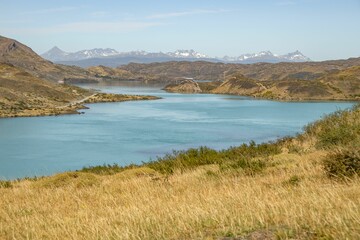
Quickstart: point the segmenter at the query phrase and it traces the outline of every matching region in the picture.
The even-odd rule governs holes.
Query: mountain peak
[[[42,54],[41,53],[41,58],[42,57],[48,60],[52,61],[56,61],[65,57],[69,54],[68,53],[62,50],[56,46],[55,46],[48,51]]]
[[[51,51],[55,51],[53,50],[58,51],[62,51],[59,47],[55,46],[51,49],[49,50]]]
[[[196,50],[191,49],[189,50],[179,49],[174,52],[169,52],[166,54],[172,57],[181,58],[208,58],[210,57],[206,55],[195,51]]]
[[[280,56],[287,60],[295,62],[298,62],[311,61],[311,59],[307,57],[302,53],[298,50],[294,51],[296,52],[292,52],[282,56]]]
[[[61,50],[59,47],[55,46],[48,51],[47,52],[47,53],[51,52],[52,53],[65,53],[65,51]],[[44,54],[46,54],[45,52]]]

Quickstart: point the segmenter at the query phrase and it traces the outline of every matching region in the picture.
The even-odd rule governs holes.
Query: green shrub
[[[224,171],[229,170],[242,170],[245,174],[253,176],[257,173],[261,172],[267,165],[266,161],[261,159],[254,159],[240,158],[235,161],[229,161],[229,163],[224,163],[220,165],[220,170]]]
[[[305,127],[305,132],[309,135],[315,137],[317,140],[316,147],[321,148],[328,149],[334,146],[349,146],[349,144],[354,144],[354,142],[360,143],[360,110],[359,105],[355,105],[352,109],[340,111],[338,111],[325,117],[321,120],[312,123]]]
[[[13,186],[14,185],[10,182],[12,181],[8,181],[0,180],[0,188],[12,188]]]
[[[144,165],[157,171],[164,174],[173,174],[177,170],[183,171],[189,169],[195,168],[195,167],[204,165],[213,164],[218,164],[221,162],[221,158],[216,150],[211,149],[206,147],[201,147],[197,149],[193,148],[186,151],[175,151],[171,154],[167,154],[163,157],[156,160],[148,163],[144,163]]]
[[[225,150],[218,151],[205,147],[201,147],[197,149],[192,148],[186,151],[175,151],[171,154],[168,154],[161,158],[159,158],[155,161],[143,164],[163,174],[173,174],[176,170],[183,171],[204,165],[213,164],[219,164],[222,169],[240,169],[238,168],[246,169],[247,173],[253,174],[260,171],[265,167],[266,163],[264,160],[256,159],[254,158],[267,157],[281,152],[280,144],[276,143],[271,143],[257,144],[253,141],[248,144],[243,144],[237,147],[232,147]]]
[[[132,169],[138,167],[138,166],[133,164],[123,167],[115,163],[116,164],[110,165],[112,164],[106,164],[99,166],[94,166],[84,167],[80,170],[78,170],[78,172],[82,172],[91,173],[99,175],[112,175],[117,173],[122,172],[125,170]]]
[[[301,177],[300,177],[297,175],[292,175],[289,179],[283,182],[283,185],[288,186],[297,186],[299,185],[301,181]]]
[[[90,167],[85,167],[77,172],[93,173],[100,175],[109,175],[118,173],[128,169],[131,169],[141,167],[147,167],[163,174],[170,175],[177,171],[181,172],[201,166],[212,164],[218,164],[223,169],[246,169],[246,173],[253,174],[262,170],[266,166],[266,162],[258,158],[263,158],[280,153],[281,151],[281,142],[257,144],[253,141],[248,144],[243,144],[237,147],[232,147],[228,149],[219,151],[206,147],[192,148],[185,151],[174,151],[170,154],[166,154],[165,156],[157,158],[155,161],[145,162],[140,165],[131,165],[123,167],[116,164]]]
[[[342,178],[347,177],[351,177],[354,175],[360,175],[360,148],[355,149],[354,147],[349,149],[343,149],[335,151],[327,155],[323,162],[323,165],[327,175],[330,177],[338,177]]]

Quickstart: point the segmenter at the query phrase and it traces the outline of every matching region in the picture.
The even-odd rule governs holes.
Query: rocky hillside
[[[180,62],[171,62],[161,63],[141,64],[133,63],[117,68],[131,72],[135,76],[147,77],[151,79],[165,80],[170,81],[180,77],[192,78],[196,80],[211,80],[224,81],[229,76],[235,73],[241,74],[249,78],[260,81],[273,80],[285,80],[289,79],[306,80],[314,80],[331,73],[346,69],[353,66],[360,66],[360,58],[354,58],[346,60],[339,60],[319,62],[285,63],[286,62],[273,64],[269,63],[243,64],[234,64],[216,63],[200,61],[194,62],[188,62],[184,61]]]
[[[89,67],[87,70],[88,72],[96,77],[100,77],[104,79],[108,79],[127,80],[134,79],[135,77],[132,73],[126,70],[116,68],[112,68],[100,65],[99,66],[93,67]]]
[[[236,64],[227,64],[203,62],[197,62],[193,63],[185,62],[176,62],[145,64],[131,64],[118,68],[130,72],[135,76],[140,75],[146,79],[146,75],[150,79],[165,80],[173,82],[179,77],[192,78],[196,80],[214,80],[210,83],[198,83],[202,92],[207,92],[223,94],[232,94],[258,97],[270,99],[291,100],[360,100],[360,58],[353,59],[321,62],[293,63],[281,63],[273,64],[263,63],[246,65]],[[165,90],[173,92],[182,92],[180,89],[182,84],[170,84]]]
[[[0,117],[22,116],[51,115],[65,113],[72,113],[76,111],[76,108],[66,107],[71,103],[91,95],[92,93],[86,90],[76,87],[53,83],[53,82],[44,80],[34,76],[18,67],[8,64],[0,63]]]
[[[325,84],[318,81],[296,80],[265,81],[258,81],[245,77],[242,75],[237,75],[230,78],[226,81],[216,88],[210,91],[211,93],[224,94],[229,94],[258,97],[267,99],[290,100],[312,100],[335,99],[346,99],[347,96],[338,92],[333,90],[330,85]]]
[[[15,40],[0,36],[0,63],[5,63],[10,64],[31,74],[35,77],[37,77],[56,82],[65,80],[70,79],[95,79],[90,73],[83,69],[79,67],[61,65],[53,63],[44,59],[38,55],[30,48],[19,42]]]
[[[169,92],[188,93],[201,93],[202,91],[198,83],[192,80],[184,80],[177,84],[172,84],[168,85],[163,89]]]

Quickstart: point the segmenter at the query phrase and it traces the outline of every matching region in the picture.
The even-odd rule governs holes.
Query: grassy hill
[[[216,151],[205,147],[172,153],[153,162],[125,167],[111,166],[88,167],[78,172],[69,172],[41,178],[0,182],[0,193],[2,197],[0,204],[0,238],[56,239],[60,238],[85,239],[359,239],[360,235],[359,223],[360,207],[360,109],[358,105],[353,109],[335,113],[306,127],[303,134],[293,138],[286,138],[273,143],[258,144],[252,143],[220,151]]]
[[[110,80],[129,80],[134,78],[134,75],[128,71],[116,68],[112,68],[99,65],[101,66],[89,67],[87,70],[93,75],[97,77],[99,77]]]
[[[72,113],[76,112],[77,107],[62,107],[69,105],[69,103],[79,100],[91,95],[93,93],[87,90],[72,86],[58,84],[35,77],[29,73],[24,71],[18,67],[0,62],[0,117],[24,116],[53,115],[64,113]]]
[[[322,79],[310,80],[289,79],[287,80],[259,81],[245,77],[243,75],[235,74],[217,87],[210,90],[210,93],[243,95],[269,99],[298,101],[305,100],[356,100],[360,99],[358,96],[360,92],[357,87],[360,86],[360,82],[358,79],[351,82],[343,81],[339,82],[337,78],[331,79],[324,77]],[[353,88],[345,87],[352,83]]]
[[[65,80],[69,79],[82,80],[92,80],[96,79],[93,75],[86,71],[86,70],[79,67],[55,64],[42,58],[38,55],[30,48],[19,42],[15,40],[0,36],[0,63],[10,64],[16,67],[31,74],[36,77],[56,82]]]
[[[360,66],[360,58],[354,58],[346,60],[337,60],[318,62],[290,63],[278,63],[274,64],[270,63],[242,64],[236,64],[214,63],[201,61],[195,62],[172,62],[143,64],[131,63],[117,68],[128,71],[137,76],[147,76],[154,79],[171,81],[172,80],[180,77],[193,78],[196,80],[205,80],[224,81],[229,76],[236,73],[255,80],[261,81],[284,80],[292,79],[301,80],[314,80],[319,78],[322,76],[332,72],[346,69],[353,66]]]

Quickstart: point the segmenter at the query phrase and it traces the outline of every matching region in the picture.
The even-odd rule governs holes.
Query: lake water
[[[162,85],[146,85],[134,82],[124,82],[111,85],[86,85],[86,87],[95,88],[105,92],[154,95],[164,98],[160,100],[114,103],[91,104],[83,115],[69,115],[53,117],[45,117],[0,119],[0,179],[13,179],[18,177],[48,175],[58,172],[78,169],[88,166],[117,163],[123,165],[148,161],[175,149],[179,150],[205,145],[217,149],[221,149],[236,145],[253,140],[257,142],[263,142],[298,133],[302,131],[304,125],[336,110],[351,107],[352,103],[340,102],[281,102],[260,100],[244,97],[222,95],[200,94],[175,94],[167,93],[161,90]]]

